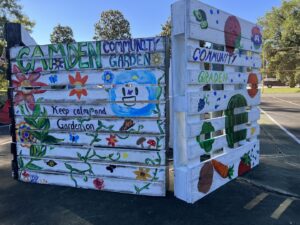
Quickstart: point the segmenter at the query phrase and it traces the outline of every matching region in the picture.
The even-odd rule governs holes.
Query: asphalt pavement
[[[11,178],[10,165],[10,152],[8,140],[9,138],[7,130],[0,131],[0,224],[18,224],[22,225],[33,224],[83,224],[120,225],[124,224],[137,225],[149,224],[154,225],[187,225],[191,224],[220,225],[226,224],[234,225],[239,224],[243,225],[294,224],[300,224],[300,152],[299,144],[288,134],[277,125],[279,124],[298,138],[300,127],[298,106],[273,98],[274,97],[299,104],[300,95],[291,96],[269,96],[263,95],[261,108],[268,114],[262,114],[260,122],[261,126],[261,156],[260,165],[244,176],[231,182],[192,205],[183,202],[175,198],[172,192],[168,192],[167,197],[163,198],[149,197],[97,191],[47,185],[29,184],[16,181]]]

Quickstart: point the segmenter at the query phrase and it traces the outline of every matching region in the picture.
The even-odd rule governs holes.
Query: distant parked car
[[[271,88],[274,86],[287,86],[279,80],[278,80],[275,78],[265,78],[264,81],[264,86],[268,86],[266,87]]]

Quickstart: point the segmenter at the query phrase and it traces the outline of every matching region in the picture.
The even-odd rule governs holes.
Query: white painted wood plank
[[[78,154],[84,156],[88,154],[91,160],[112,163],[120,162],[121,163],[133,163],[155,165],[165,165],[165,150],[157,151],[153,151],[136,149],[116,148],[99,148],[90,146],[88,147],[73,146],[51,145],[45,145],[46,149],[45,153],[45,157],[55,159],[73,159],[78,157]],[[17,143],[17,155],[30,156],[30,148],[22,144]],[[42,148],[43,146],[36,145],[37,148]],[[93,152],[88,153],[89,149]],[[93,154],[95,150],[95,155]]]
[[[89,189],[108,191],[125,193],[134,194],[156,196],[165,196],[165,183],[161,182],[156,182],[149,180],[147,181],[122,179],[101,177],[97,176],[90,176],[92,175],[85,176],[73,175],[72,178],[69,174],[53,173],[45,173],[34,171],[25,170],[23,171],[19,171],[19,180],[25,182],[56,185],[75,187]],[[74,180],[76,180],[76,186],[74,181]]]
[[[253,95],[251,91],[245,90],[241,90],[210,91],[196,92],[191,92],[187,93],[187,101],[188,113],[193,114],[202,114],[208,112],[218,111],[227,109],[229,103],[231,98],[234,96],[241,96],[245,99],[248,106],[255,106],[260,104],[260,100],[261,94],[259,90],[257,90],[257,93],[252,98],[249,94]]]
[[[101,119],[85,117],[70,118],[54,117],[41,117],[37,120],[49,121],[50,126],[49,130],[54,131],[76,132],[79,131],[88,131],[90,132],[98,130],[99,131],[107,131],[107,126],[111,132],[127,132],[140,131],[138,132],[165,134],[165,129],[166,121],[161,119],[157,120],[137,119],[118,119],[114,118],[108,119]],[[22,124],[26,124],[27,119],[34,120],[35,118],[31,117],[15,116],[16,126],[17,130]],[[38,130],[38,126],[33,127],[27,128],[33,130]],[[102,128],[98,129],[100,125]]]
[[[201,120],[198,122],[192,122],[188,123],[188,128],[187,137],[194,137],[198,135],[200,133],[204,123],[211,123],[214,129],[214,131],[217,131],[225,129],[225,120],[226,116],[221,117],[205,120]],[[260,116],[260,111],[257,107],[253,107],[250,111],[243,111],[248,113],[248,120],[244,122],[250,123],[259,120]],[[241,114],[239,113],[235,113],[235,115]]]
[[[188,70],[188,80],[189,84],[196,85],[217,84],[247,84],[251,82],[256,81],[256,84],[259,84],[261,82],[262,78],[261,74],[253,73],[232,72],[220,71],[198,70]]]
[[[256,24],[250,22],[236,16],[234,19],[228,17],[234,16],[229,13],[225,12],[224,11],[195,0],[191,0],[189,7],[188,24],[192,24],[194,23],[198,24],[200,30],[205,32],[205,27],[203,22],[207,21],[207,27],[218,31],[231,33],[235,33],[243,38],[250,40],[254,37],[252,31],[253,27],[258,27],[262,33],[262,28]],[[199,10],[199,9],[203,11],[205,15],[201,19],[199,16],[195,16],[195,10]],[[239,26],[241,30],[236,30]],[[254,34],[260,35],[256,31]],[[212,34],[213,36],[213,32],[206,32]],[[234,25],[237,27],[232,28]],[[200,27],[202,22],[202,28]],[[216,44],[222,44],[221,42]],[[226,25],[227,22],[227,27]]]
[[[83,158],[80,161],[79,158],[71,160],[67,160],[47,158],[44,157],[42,158],[18,156],[18,161],[22,161],[23,167],[18,168],[21,170],[30,169],[32,164],[36,167],[38,171],[43,172],[66,173],[71,173],[80,175],[85,174],[91,174],[95,176],[107,177],[132,180],[136,180],[137,174],[141,168],[149,174],[157,173],[157,182],[164,182],[165,180],[166,171],[165,167],[161,166],[158,167],[146,165],[139,165],[121,164],[117,162],[111,163],[106,163],[94,162],[89,159],[86,163]],[[87,157],[82,155],[81,157]],[[28,167],[25,165],[29,165]],[[148,179],[149,177],[145,177]]]
[[[28,132],[21,129],[16,131],[17,142],[24,145],[39,144],[55,144],[66,145],[70,144],[77,145],[86,145],[106,147],[131,148],[136,148],[154,150],[160,150],[165,148],[165,135],[154,134],[150,133],[146,133],[130,132],[126,133],[106,131],[98,132],[94,131],[86,132],[55,132],[47,131],[47,135],[42,139],[36,136],[32,135],[28,135]],[[38,131],[33,131],[39,135],[43,135],[43,130]],[[55,140],[52,140],[54,136]]]
[[[52,89],[51,90],[35,89],[28,90],[24,89],[19,91],[13,91],[13,99],[16,104],[27,100],[24,96],[29,93],[33,96],[34,100],[42,103],[45,102],[61,102],[72,101],[77,103],[82,102],[86,103],[87,102],[95,101],[102,102],[114,102],[121,107],[126,106],[131,106],[132,108],[139,102],[162,100],[166,99],[165,98],[165,88],[157,86],[146,86],[137,85],[133,85],[128,87],[124,85],[106,89],[102,87],[92,89],[88,89],[84,87],[79,87],[71,88],[65,87],[65,89],[56,90]]]
[[[256,139],[255,141],[247,143],[247,144],[235,149],[232,149],[229,153],[220,155],[205,162],[200,163],[196,165],[187,166],[178,168],[178,172],[182,175],[178,177],[186,180],[177,180],[177,183],[186,182],[185,189],[178,189],[176,196],[181,199],[190,203],[193,203],[198,200],[202,198],[233,179],[242,174],[249,171],[259,163],[259,143]],[[245,154],[250,157],[251,164],[246,166],[241,162],[241,157],[245,156]],[[213,160],[222,163],[224,168],[218,167],[223,170],[218,171],[215,166],[210,162]],[[229,167],[232,172],[229,179]],[[176,167],[175,169],[175,175],[176,173]]]
[[[133,78],[130,82],[141,83],[144,85],[149,84],[149,85],[158,84],[165,84],[164,71],[159,69],[144,69],[122,70],[115,71],[111,70],[86,70],[68,71],[62,70],[50,73],[46,71],[42,72],[33,73],[28,75],[23,75],[16,67],[13,71],[16,73],[12,75],[12,80],[13,80],[21,84],[19,85],[14,84],[14,87],[23,87],[26,83],[20,83],[19,81],[20,76],[24,76],[27,80],[33,77],[38,82],[29,83],[28,87],[38,87],[42,86],[38,83],[39,82],[49,86],[58,85],[72,85],[71,83],[72,77],[76,79],[76,74],[80,73],[79,74],[82,78],[86,76],[88,77],[84,85],[82,86],[92,85],[105,85],[105,87],[109,87],[113,85],[118,85],[119,81],[123,79],[126,80],[126,83],[130,83],[128,79],[130,76]],[[145,79],[146,76],[149,76],[153,79]],[[81,86],[79,83],[78,86]]]
[[[197,45],[193,46],[188,46],[188,60],[189,62],[200,63],[209,63],[225,65],[236,66],[243,66],[256,68],[260,68],[262,64],[261,63],[261,59],[258,57],[254,55],[250,57],[246,55],[242,55],[235,53],[231,54],[227,52],[205,48],[199,47]]]
[[[147,117],[151,118],[164,117],[165,115],[165,103],[161,102],[154,101],[153,103],[145,102],[136,103],[136,106],[141,109],[148,109],[144,111],[142,110],[132,110],[132,107],[128,106],[123,106],[121,111],[114,106],[117,104],[109,103],[104,103],[84,104],[76,105],[76,103],[65,102],[57,103],[41,103],[40,106],[45,109],[49,117],[53,116],[58,117],[79,117],[79,118],[84,116],[102,118],[113,117],[111,118],[119,117],[123,118],[132,117],[134,118],[139,117]],[[26,106],[22,103],[14,107],[16,116],[23,115],[21,112],[21,108]],[[28,114],[25,110],[25,115],[30,115],[32,114],[31,110]]]
[[[206,154],[210,154],[216,150],[223,148],[228,148],[228,143],[226,138],[226,134],[220,136],[212,138],[214,139],[211,149],[207,152],[202,148],[196,138],[190,138],[187,140],[188,144],[187,156],[190,161],[194,159],[198,158],[202,155]],[[246,139],[250,139],[256,137],[260,134],[260,126],[255,123],[250,126],[246,127],[245,128],[247,133],[246,135]]]
[[[15,47],[11,48],[10,53],[11,60],[19,57],[22,58],[38,58],[45,57],[49,56],[58,58],[66,55],[69,56],[76,56],[80,54],[84,56],[89,55],[94,55],[94,52],[101,54],[123,54],[135,52],[147,52],[164,51],[165,47],[164,38],[162,37],[150,37],[148,38],[125,39],[121,40],[107,40],[87,42],[78,42],[67,44],[55,44],[43,45],[25,46]]]

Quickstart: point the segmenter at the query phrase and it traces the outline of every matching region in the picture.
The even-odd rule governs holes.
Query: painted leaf
[[[208,193],[211,187],[213,180],[213,175],[214,171],[213,170],[213,166],[211,162],[212,161],[209,161],[204,164],[200,171],[200,174],[198,184],[198,191],[206,194],[207,193]]]
[[[43,142],[46,144],[56,144],[60,142],[64,141],[64,139],[59,139],[54,137],[50,135],[48,135],[44,138]]]
[[[43,168],[32,163],[30,163],[26,165],[26,168],[30,170],[40,170]]]

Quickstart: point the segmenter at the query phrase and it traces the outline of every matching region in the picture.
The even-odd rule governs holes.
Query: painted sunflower
[[[139,170],[135,171],[134,172],[136,176],[136,179],[139,180],[145,181],[153,177],[149,174],[150,169],[148,168],[139,168]]]

